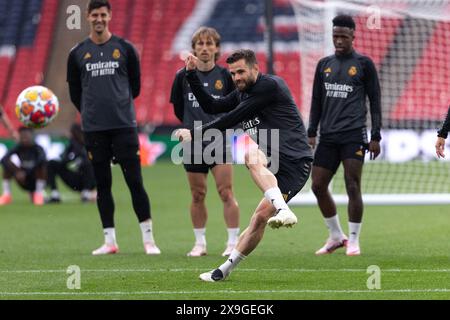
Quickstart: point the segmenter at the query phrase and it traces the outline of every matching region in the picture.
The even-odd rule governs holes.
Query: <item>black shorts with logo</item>
[[[333,144],[325,142],[320,142],[317,147],[315,154],[313,165],[315,166],[324,168],[336,173],[341,161],[348,159],[355,159],[360,161],[364,163],[365,153],[368,148],[367,144],[357,143],[337,144]]]
[[[91,132],[84,132],[85,143],[89,158],[93,163],[97,163],[107,161],[112,161],[115,163],[120,163],[125,160],[131,160],[135,159],[140,160],[139,141],[136,128],[123,128],[121,129],[115,129],[103,131]]]
[[[367,133],[366,128],[361,128],[353,130],[333,134],[327,135],[322,135],[321,137],[315,153],[313,165],[315,166],[324,168],[336,173],[339,166],[342,161],[348,159],[355,159],[364,163],[365,155],[368,149]]]
[[[278,186],[286,202],[289,202],[304,186],[309,178],[312,166],[312,159],[308,158],[305,158],[297,160],[285,160],[280,159],[278,172],[274,174],[278,182]]]

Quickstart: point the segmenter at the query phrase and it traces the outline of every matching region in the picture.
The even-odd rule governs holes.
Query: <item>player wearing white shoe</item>
[[[370,158],[374,159],[380,154],[381,102],[381,95],[377,72],[371,59],[354,51],[353,46],[355,23],[350,16],[343,15],[333,18],[333,40],[336,50],[335,54],[321,59],[317,66],[314,81],[308,135],[310,145],[315,149],[318,126],[320,122],[320,142],[317,147],[315,154],[312,172],[312,188],[329,231],[329,238],[324,246],[317,251],[317,255],[333,253],[337,248],[347,247],[346,251],[347,255],[360,255],[359,238],[363,212],[363,205],[361,193],[361,176],[366,151],[370,151]],[[349,224],[349,237],[348,241],[341,228],[335,204],[328,187],[341,162],[343,162],[345,183],[349,200],[348,208]],[[370,144],[367,140],[366,119],[367,110],[365,97],[369,97],[372,126]]]
[[[207,191],[207,176],[210,170],[216,183],[216,188],[223,204],[223,212],[228,234],[227,246],[222,255],[227,257],[236,244],[239,234],[239,208],[233,193],[233,171],[232,164],[227,162],[227,154],[231,161],[231,149],[228,144],[224,144],[221,148],[223,155],[218,161],[210,162],[205,161],[203,154],[206,148],[210,148],[216,142],[203,142],[196,151],[194,144],[184,151],[183,157],[184,167],[187,175],[192,197],[190,211],[195,237],[195,245],[187,255],[191,257],[199,257],[207,254],[206,233],[206,225],[208,214],[205,202]],[[199,60],[197,74],[206,85],[205,89],[212,95],[223,96],[233,91],[235,87],[229,71],[217,65],[216,61],[220,58],[220,36],[214,28],[201,27],[194,33],[191,43],[193,53]],[[172,88],[171,99],[177,117],[186,128],[193,129],[195,120],[206,123],[215,119],[219,116],[208,114],[201,109],[190,88],[185,78],[186,70],[183,68],[177,72]]]
[[[204,110],[210,113],[228,112],[214,121],[192,130],[180,129],[176,133],[180,140],[185,142],[202,136],[203,133],[212,128],[223,131],[241,122],[243,128],[259,146],[246,153],[245,162],[253,180],[264,195],[257,207],[246,230],[243,231],[236,246],[225,263],[215,270],[199,275],[202,281],[217,281],[225,279],[238,264],[255,249],[263,237],[266,225],[273,228],[291,227],[297,223],[297,218],[286,203],[301,190],[310,175],[312,157],[311,150],[307,142],[306,131],[297,107],[284,80],[276,76],[261,74],[253,50],[237,50],[227,58],[227,62],[237,89],[225,97],[214,98],[205,91],[202,83],[196,75],[197,58],[191,55],[186,59],[187,79],[195,96]]]
[[[88,5],[87,19],[90,25],[90,36],[71,50],[68,61],[67,76],[71,100],[81,114],[83,133],[88,156],[91,161],[97,185],[97,202],[104,233],[104,245],[92,253],[96,255],[117,253],[118,249],[116,240],[114,218],[115,205],[111,190],[112,184],[111,162],[119,164],[131,195],[134,210],[138,219],[146,254],[161,254],[154,241],[150,202],[144,186],[142,176],[134,101],[140,94],[140,64],[138,54],[131,43],[112,34],[109,30],[109,24],[112,18],[111,4],[106,0],[91,0]]]

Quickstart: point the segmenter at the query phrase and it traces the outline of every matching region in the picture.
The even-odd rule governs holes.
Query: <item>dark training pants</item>
[[[47,183],[51,190],[58,190],[56,179],[57,175],[62,179],[65,184],[69,186],[72,190],[80,192],[84,190],[92,190],[95,188],[96,184],[95,178],[92,166],[90,165],[81,166],[78,171],[72,171],[67,168],[63,162],[59,161],[52,160],[48,162],[48,179]]]
[[[115,208],[114,201],[111,190],[112,185],[111,160],[116,163],[120,164],[124,176],[132,198],[133,207],[139,222],[143,222],[151,218],[151,211],[149,198],[144,188],[139,153],[139,143],[136,128],[127,128],[96,132],[89,132],[85,134],[86,147],[94,168],[94,172],[97,183],[97,203],[103,227],[104,228],[110,228],[114,227],[114,214]]]

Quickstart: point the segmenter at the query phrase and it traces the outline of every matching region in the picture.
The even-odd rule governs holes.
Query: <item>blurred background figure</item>
[[[19,143],[6,154],[1,161],[3,168],[3,193],[0,199],[0,206],[6,205],[12,203],[11,186],[11,180],[14,179],[21,188],[29,192],[32,202],[36,205],[40,206],[44,204],[44,198],[43,193],[46,182],[46,157],[43,148],[36,144],[34,140],[33,129],[23,127],[19,129]]]
[[[50,196],[46,202],[49,203],[61,203],[61,196],[57,184],[56,178],[59,176],[66,185],[73,190],[81,193],[81,201],[86,202],[95,201],[97,196],[96,189],[96,182],[92,165],[89,160],[87,152],[84,145],[84,139],[80,124],[73,124],[70,131],[70,139],[69,144],[61,156],[61,160],[51,160],[48,164],[48,186],[51,191]]]

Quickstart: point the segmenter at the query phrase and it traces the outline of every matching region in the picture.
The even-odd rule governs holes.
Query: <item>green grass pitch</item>
[[[161,256],[146,256],[142,248],[140,230],[131,206],[130,196],[119,169],[114,167],[114,193],[116,205],[116,227],[120,253],[112,256],[94,257],[89,253],[102,243],[103,238],[96,205],[79,203],[78,195],[63,189],[64,204],[37,208],[30,204],[26,193],[13,189],[14,204],[0,208],[0,299],[155,299],[159,300],[250,299],[266,300],[289,299],[450,299],[450,249],[449,244],[450,208],[446,206],[412,206],[406,207],[366,206],[361,238],[362,257],[347,257],[342,250],[328,256],[316,257],[313,252],[322,245],[327,234],[317,206],[292,208],[299,218],[299,224],[293,229],[273,230],[267,229],[262,243],[231,275],[226,281],[217,283],[203,283],[198,278],[199,273],[210,270],[224,261],[220,255],[225,246],[226,236],[221,204],[210,176],[207,200],[209,219],[207,226],[208,256],[200,258],[189,258],[185,255],[192,247],[194,239],[189,216],[190,196],[184,171],[182,167],[163,162],[144,170],[145,186],[151,198],[155,237],[162,252]],[[245,228],[255,207],[262,195],[257,189],[243,166],[235,166],[235,191],[241,210],[241,229]],[[81,290],[72,290],[67,287],[68,277],[67,268],[73,265],[79,266],[81,271]],[[379,267],[381,289],[368,289],[367,282],[370,276],[366,269],[373,264]],[[347,230],[346,207],[340,207],[339,211],[344,230]]]

